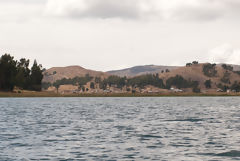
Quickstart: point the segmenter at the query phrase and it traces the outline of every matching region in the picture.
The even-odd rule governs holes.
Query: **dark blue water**
[[[171,98],[6,98],[0,99],[0,160],[109,160],[203,160],[240,160],[240,98],[234,97],[178,98],[173,97]]]

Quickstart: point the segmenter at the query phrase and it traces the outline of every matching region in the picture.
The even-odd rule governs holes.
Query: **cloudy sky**
[[[201,62],[223,62],[236,64],[240,64],[240,0],[0,0],[0,53],[10,53],[18,59],[24,57],[32,59],[36,59],[47,68],[54,66],[79,65],[90,69],[108,71],[106,70],[119,69],[139,65],[153,64],[160,65],[183,65],[187,62],[194,60],[198,60]]]

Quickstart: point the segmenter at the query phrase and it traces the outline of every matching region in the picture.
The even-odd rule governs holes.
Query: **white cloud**
[[[210,54],[209,59],[210,62],[221,63],[236,64],[240,64],[240,49],[236,49],[231,45],[227,44],[223,44],[225,45],[222,45],[211,50],[209,53]]]

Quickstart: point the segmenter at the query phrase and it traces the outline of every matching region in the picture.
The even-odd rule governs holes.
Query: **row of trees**
[[[28,90],[41,91],[41,83],[43,78],[42,71],[42,65],[38,64],[36,60],[34,60],[34,62],[30,70],[29,67],[30,61],[27,59],[23,58],[18,61],[13,59],[15,58],[14,57],[8,54],[6,54],[1,56],[0,61],[0,90],[5,91],[12,91],[14,88],[16,86],[22,89]]]
[[[60,86],[61,85],[79,85],[79,88],[84,88],[82,87],[88,83],[86,82],[89,82],[94,78],[88,75],[90,74],[87,74],[83,77],[78,77],[70,78],[68,79],[64,78],[60,80],[58,80],[52,84],[50,83],[44,83],[44,88],[47,88],[52,85],[58,90],[58,89]]]
[[[99,84],[99,88],[104,90],[107,89],[107,86],[112,87],[120,88],[121,89],[125,86],[130,87],[130,86],[134,88],[138,87],[139,88],[143,88],[148,85],[151,85],[156,87],[165,89],[169,89],[173,86],[179,88],[193,88],[195,92],[199,91],[201,90],[197,87],[199,86],[199,82],[197,81],[193,81],[184,79],[182,76],[178,75],[174,77],[169,78],[166,82],[166,84],[164,84],[164,80],[160,79],[158,74],[149,74],[145,75],[138,76],[131,78],[115,76],[109,76],[109,77],[102,80],[100,77],[96,77],[94,82],[93,77],[89,77],[89,74],[84,77],[76,77],[72,79],[67,79],[65,78],[61,80],[56,81],[53,85],[54,86],[58,89],[60,85],[72,84],[73,85],[78,85],[80,89],[82,89],[84,85],[91,81],[90,88],[95,88],[95,84],[92,82]],[[47,84],[50,85],[52,84]]]
[[[236,81],[230,86],[221,84],[220,82],[217,86],[217,87],[221,89],[225,92],[230,89],[231,90],[236,92],[240,92],[240,83]]]

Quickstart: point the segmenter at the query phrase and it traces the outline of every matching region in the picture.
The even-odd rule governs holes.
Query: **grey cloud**
[[[201,4],[199,0],[197,0],[198,4],[196,5],[189,5],[187,4],[177,8],[176,9],[176,10],[172,12],[174,13],[173,15],[180,19],[184,19],[210,21],[219,19],[224,18],[230,18],[230,17],[234,18],[238,17],[238,13],[236,12],[240,12],[240,1],[236,0],[201,0]]]
[[[116,17],[123,18],[137,18],[141,12],[138,4],[137,0],[123,0],[119,1],[113,0],[83,0],[64,2],[63,1],[59,2],[58,2],[54,0],[49,0],[48,7],[48,13],[50,10],[50,13],[56,9],[55,7],[55,3],[59,6],[58,11],[60,7],[60,10],[64,13],[57,11],[57,15],[61,15],[76,18],[88,17],[97,18],[118,18]]]
[[[68,1],[56,0],[48,0],[49,3],[48,8],[48,13],[54,13],[55,16],[65,16],[75,18],[106,18],[126,18],[135,19],[149,17],[153,17],[158,19],[162,19],[161,15],[171,15],[166,17],[166,19],[189,20],[197,20],[210,21],[218,19],[223,17],[226,15],[234,16],[236,11],[240,9],[240,2],[237,0],[172,0],[175,4],[169,9],[165,10],[165,6],[169,6],[170,3],[169,0],[112,0],[72,0]],[[57,7],[56,6],[60,6],[61,13]],[[83,3],[85,8],[83,9],[82,7]],[[57,14],[53,11],[57,10]]]
[[[206,21],[210,21],[215,20],[224,16],[224,14],[223,10],[217,8],[213,8],[209,7],[210,8],[198,6],[199,7],[189,7],[186,6],[179,8],[174,11],[172,15],[172,18],[176,19],[185,20],[189,20]]]
[[[16,3],[20,4],[18,3],[23,4],[33,4],[42,3],[43,4],[47,2],[47,0],[1,0],[0,3]]]
[[[104,3],[100,0],[96,0],[95,2],[89,3],[89,5],[86,11],[82,12],[77,10],[72,10],[74,11],[70,12],[70,15],[78,17],[78,16],[83,17],[91,17],[110,18],[119,17],[130,18],[134,18],[138,17],[139,13],[139,9],[137,5],[134,5],[133,1],[131,2],[128,0],[121,0],[121,4],[117,1],[109,0],[105,0]]]
[[[146,0],[123,0],[119,1],[115,0],[74,0],[67,2],[53,0],[49,0],[47,6],[47,13],[57,16],[65,16],[75,18],[103,18],[101,19],[114,18],[135,19],[139,18],[144,15],[142,14],[146,14],[148,13],[141,8],[141,3]],[[58,5],[58,8],[54,7]]]

